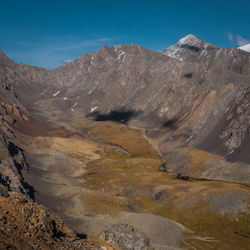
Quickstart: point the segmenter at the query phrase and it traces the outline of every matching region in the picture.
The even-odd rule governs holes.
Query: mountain
[[[75,61],[51,71],[14,63],[2,54],[2,71],[1,78],[12,90],[6,92],[19,96],[15,100],[30,116],[41,120],[48,119],[48,117],[41,117],[41,109],[37,103],[45,100],[66,113],[81,111],[85,116],[100,120],[116,120],[133,125],[145,128],[149,136],[156,141],[162,154],[168,151],[169,138],[178,138],[176,146],[190,145],[221,155],[231,161],[238,161],[250,163],[248,151],[249,139],[248,127],[249,123],[249,92],[250,58],[249,53],[236,49],[226,49],[220,48],[199,39],[193,35],[189,35],[177,41],[178,43],[164,50],[160,53],[146,49],[138,45],[119,45],[111,47],[103,46],[97,53],[88,53],[80,57]],[[174,144],[171,140],[172,148]]]
[[[163,155],[167,153],[170,145],[172,149],[177,147],[191,145],[222,156],[231,161],[240,161],[249,164],[250,160],[248,152],[249,142],[249,92],[250,58],[249,53],[236,49],[223,49],[201,40],[192,34],[178,40],[178,43],[164,50],[160,53],[146,49],[138,45],[119,45],[111,47],[103,46],[97,53],[88,53],[80,57],[75,61],[51,71],[14,63],[6,58],[2,61],[4,72],[1,76],[9,79],[6,81],[17,97],[16,102],[20,103],[30,116],[42,121],[51,118],[47,116],[41,117],[41,111],[40,103],[46,100],[51,106],[61,110],[66,114],[77,111],[96,120],[115,120],[135,126],[145,128],[147,133],[157,144],[160,151]]]
[[[50,98],[59,107],[63,108],[65,112],[81,111],[82,113],[95,119],[107,119],[117,112],[125,115],[123,121],[128,122],[125,114],[130,114],[130,124],[145,128],[149,131],[154,130],[164,131],[175,127],[174,133],[182,136],[182,146],[190,136],[194,137],[193,142],[195,146],[204,145],[207,150],[220,154],[233,160],[250,161],[248,153],[236,153],[241,151],[241,147],[248,139],[247,127],[249,123],[249,118],[247,114],[249,95],[250,58],[248,53],[240,50],[219,48],[201,40],[189,34],[169,49],[182,60],[177,60],[165,55],[169,50],[167,49],[160,53],[146,49],[138,45],[120,45],[112,47],[102,47],[97,53],[88,53],[74,61],[55,70],[47,71],[22,65],[17,65],[17,73],[20,77],[14,87],[20,101],[27,110],[32,113],[36,106],[32,105],[37,99]],[[207,143],[206,139],[214,137],[211,143]],[[160,144],[161,152],[165,152],[164,146]],[[242,110],[242,113],[237,113],[236,110]],[[217,134],[213,133],[216,128]],[[238,126],[239,119],[242,120]],[[235,151],[229,155],[232,150]]]
[[[249,154],[250,142],[250,54],[243,50],[232,48],[221,48],[200,39],[193,35],[189,35],[159,53],[134,44],[118,45],[109,47],[104,46],[94,53],[87,53],[74,61],[50,71],[43,69],[13,62],[1,51],[0,56],[0,96],[1,128],[3,153],[9,160],[1,163],[1,183],[12,192],[18,192],[35,199],[60,215],[75,230],[80,233],[103,235],[105,240],[109,239],[108,226],[118,223],[119,232],[123,235],[134,231],[119,223],[130,224],[146,235],[153,246],[170,244],[171,247],[178,247],[189,226],[195,231],[196,218],[201,218],[206,226],[207,211],[212,214],[210,218],[216,225],[221,220],[228,224],[231,219],[222,216],[223,212],[230,214],[234,211],[239,221],[245,220],[250,197],[250,158]],[[220,240],[233,237],[235,241],[234,248],[246,243],[236,237],[232,226],[227,236],[221,235]],[[197,243],[197,234],[191,240],[194,247],[202,243]],[[211,246],[218,249],[225,246],[211,242]],[[209,228],[203,228],[207,235],[214,232]],[[156,234],[150,235],[151,228],[160,231]],[[169,233],[169,237],[160,237],[163,231]],[[189,218],[182,218],[185,213],[191,214]],[[112,244],[119,242],[115,235]],[[164,171],[159,173],[158,168],[159,164]],[[204,212],[200,207],[205,201]],[[248,227],[241,229],[247,233]],[[122,211],[119,219],[115,217]],[[151,215],[144,214],[153,211]],[[174,233],[176,237],[170,237]]]

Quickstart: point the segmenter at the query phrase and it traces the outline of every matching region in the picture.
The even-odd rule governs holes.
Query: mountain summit
[[[177,44],[182,45],[184,45],[195,46],[199,48],[203,48],[202,47],[204,43],[208,44],[208,43],[200,39],[196,36],[192,34],[190,34],[180,39]]]
[[[205,41],[200,39],[194,35],[190,34],[189,34],[178,41],[177,44],[171,46],[163,50],[160,52],[171,57],[177,59],[181,61],[186,60],[188,56],[187,53],[189,54],[193,53],[197,54],[204,53],[205,50],[209,48],[214,48],[215,46]]]

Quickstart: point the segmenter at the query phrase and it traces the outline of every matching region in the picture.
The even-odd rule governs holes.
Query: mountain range
[[[203,211],[216,214],[221,219],[231,223],[227,216],[233,213],[241,222],[249,214],[250,154],[250,61],[249,44],[238,48],[221,48],[200,39],[193,35],[187,35],[175,44],[159,52],[144,48],[137,44],[116,45],[111,47],[103,46],[96,52],[90,52],[65,65],[53,70],[48,70],[14,62],[0,51],[0,78],[1,146],[5,160],[1,159],[0,169],[2,186],[7,188],[9,193],[16,192],[35,200],[57,213],[78,233],[82,233],[81,221],[86,229],[84,233],[98,235],[111,244],[122,249],[127,248],[109,235],[113,228],[107,231],[107,227],[114,224],[110,219],[100,217],[99,206],[103,206],[104,215],[114,216],[118,210],[109,210],[110,197],[117,196],[111,200],[124,212],[129,213],[115,222],[130,224],[142,232],[145,238],[142,249],[157,248],[157,245],[172,247],[202,246],[208,249],[218,246],[215,240],[207,243],[197,240],[197,236],[181,241],[187,232],[174,221],[184,224],[185,228],[194,226],[192,222],[181,219],[172,211],[177,206],[194,207],[203,219],[197,204],[206,203]],[[138,226],[145,213],[174,220],[166,222],[170,234],[180,235],[177,239],[167,242],[159,236],[149,236],[149,225]],[[233,234],[235,247],[242,250],[249,241],[249,226],[242,228],[244,236],[234,235],[232,224],[229,236]],[[179,191],[169,187],[166,180],[179,187],[182,198],[175,198]],[[133,182],[133,170],[144,185],[140,187]],[[169,216],[162,212],[165,202],[170,202]],[[194,197],[189,197],[187,193],[182,194],[182,188],[192,190]],[[124,161],[128,164],[121,169],[116,165],[118,160]],[[24,246],[14,240],[10,243],[3,237],[7,245]],[[166,223],[161,218],[158,223],[152,222],[155,228]],[[221,250],[230,246],[222,240]],[[129,180],[124,180],[124,175],[128,174],[132,174]],[[130,169],[135,164],[141,171]],[[191,218],[197,213],[188,210]],[[67,199],[75,205],[70,209]],[[159,175],[160,161],[164,166]],[[148,176],[147,167],[153,171]],[[114,231],[124,230],[122,226]],[[65,187],[64,191],[60,189],[61,184]],[[81,198],[84,208],[79,205]],[[168,176],[163,182],[164,174]],[[202,196],[205,191],[207,199]],[[175,183],[176,178],[181,184]]]

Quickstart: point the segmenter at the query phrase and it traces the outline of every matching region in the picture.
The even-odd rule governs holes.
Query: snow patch
[[[192,136],[191,136],[185,141],[188,142],[194,138],[193,134]]]
[[[207,47],[208,48],[213,45],[210,44],[205,41],[201,40],[195,36],[191,34],[188,35],[178,41],[178,43],[167,48],[162,50],[161,53],[162,53],[172,58],[174,58],[180,61],[184,61],[187,59],[187,55],[189,54],[186,53],[187,49],[188,48],[195,51],[200,53],[201,54],[199,55],[204,57],[208,55]]]
[[[71,107],[71,111],[74,112],[75,112],[74,107],[79,103],[76,103]]]
[[[91,113],[95,111],[96,109],[97,111],[98,106],[95,107],[90,109]]]
[[[160,52],[164,53],[163,54],[175,59],[180,60],[178,61],[183,61],[184,59],[180,53],[181,50],[184,50],[180,48],[175,45],[174,45]]]
[[[238,49],[245,51],[250,52],[250,44],[245,44],[247,45],[240,46]]]
[[[53,96],[57,96],[60,92],[61,91],[57,91],[57,92],[53,94]]]
[[[200,39],[199,39],[195,36],[191,34],[188,35],[178,41],[179,44],[185,44],[194,45],[198,43],[200,43]]]
[[[125,56],[125,52],[123,50],[120,54],[119,52],[118,59],[119,61],[120,59],[124,54]]]

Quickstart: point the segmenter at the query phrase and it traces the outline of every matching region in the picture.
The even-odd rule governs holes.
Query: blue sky
[[[0,2],[0,48],[14,61],[52,69],[78,57],[89,51],[96,51],[103,45],[111,45],[123,43],[137,43],[147,48],[158,51],[175,43],[181,38],[190,33],[221,47],[234,47],[250,42],[250,0],[215,0],[180,0],[176,1],[158,0],[94,0],[90,1],[84,0],[9,0]]]

